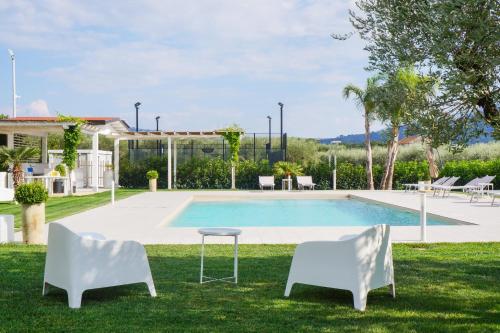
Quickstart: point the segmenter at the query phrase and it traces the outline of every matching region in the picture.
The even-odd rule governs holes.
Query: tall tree
[[[354,27],[367,44],[365,49],[370,52],[368,69],[388,72],[397,67],[415,64],[429,75],[440,80],[440,92],[435,101],[435,106],[439,112],[434,115],[440,118],[439,122],[450,127],[448,142],[465,144],[471,136],[475,136],[482,131],[482,121],[493,127],[496,135],[500,137],[500,113],[499,109],[500,79],[500,49],[499,45],[500,27],[500,2],[496,0],[406,0],[399,1],[386,0],[355,0],[356,9],[350,12],[350,19]],[[342,35],[333,38],[343,39]]]
[[[410,121],[414,118],[415,110],[418,106],[422,104],[422,99],[426,97],[426,89],[422,87],[427,86],[427,78],[419,75],[410,67],[398,68],[395,72],[388,74],[385,81],[378,91],[376,114],[378,118],[389,125],[389,135],[387,156],[384,173],[381,183],[381,189],[388,190],[392,189],[393,176],[395,163],[399,149],[399,138],[401,126]]]
[[[12,169],[13,182],[14,188],[23,183],[24,175],[22,168],[22,163],[33,157],[37,156],[39,152],[38,149],[30,147],[8,148],[3,145],[0,149],[0,160],[4,166],[9,167],[9,165]]]
[[[372,166],[373,164],[372,160],[371,137],[370,125],[371,121],[374,117],[374,111],[376,107],[378,94],[377,92],[380,77],[376,76],[367,79],[365,90],[352,84],[347,85],[343,90],[343,95],[345,99],[353,97],[358,105],[363,107],[364,113],[365,137],[366,163],[366,167],[367,185],[369,190],[374,190],[374,186]]]

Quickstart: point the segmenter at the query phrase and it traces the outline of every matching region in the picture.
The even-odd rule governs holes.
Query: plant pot
[[[22,226],[23,242],[27,244],[40,244],[44,243],[45,212],[45,206],[44,202],[39,204],[30,204],[32,205],[24,204],[22,206]]]
[[[152,192],[156,192],[157,190],[157,179],[150,179],[149,182],[149,190]]]
[[[60,179],[55,179],[53,183],[53,193],[64,193],[64,180]]]
[[[109,189],[113,186],[112,185],[113,177],[114,177],[113,170],[107,170],[104,172],[103,179],[103,184],[104,188]]]

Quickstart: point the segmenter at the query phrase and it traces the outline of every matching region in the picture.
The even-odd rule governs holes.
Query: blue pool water
[[[332,226],[368,226],[385,223],[395,226],[419,226],[419,217],[418,213],[409,212],[381,205],[349,199],[350,200],[259,200],[237,201],[193,202],[173,220],[170,226],[177,227],[278,227]],[[451,223],[428,217],[427,221],[428,225],[448,225]]]

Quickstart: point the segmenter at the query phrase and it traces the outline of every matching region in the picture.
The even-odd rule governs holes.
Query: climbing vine
[[[78,145],[80,144],[82,136],[81,127],[85,122],[80,118],[70,116],[58,115],[58,121],[61,122],[73,123],[64,130],[64,134],[63,163],[68,167],[69,171],[75,170],[76,165],[76,161],[78,156],[77,151]]]
[[[243,134],[243,130],[237,125],[233,125],[233,126],[219,130],[222,132],[222,137],[227,140],[230,147],[231,155],[231,161],[233,165],[237,165],[239,158],[240,138]]]

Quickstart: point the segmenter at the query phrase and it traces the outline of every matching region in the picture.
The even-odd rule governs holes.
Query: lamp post
[[[156,116],[155,118],[156,122],[156,130],[158,133],[159,129],[159,122],[160,116]],[[159,156],[160,152],[160,142],[158,139],[157,144],[157,153]]]
[[[280,107],[280,147],[282,155],[283,155],[283,148],[284,150],[283,143],[283,108],[284,104],[280,102],[278,104]]]
[[[142,104],[140,102],[136,102],[134,105],[136,110],[136,132],[140,131],[139,130],[138,119],[139,106]],[[138,140],[136,140],[135,148],[138,149]]]
[[[336,149],[334,149],[334,166],[332,174],[333,180],[332,179],[333,190],[336,190],[336,170],[337,162],[336,153]],[[342,142],[338,140],[333,140],[335,141],[331,141],[331,144],[336,145],[340,144]]]
[[[271,116],[267,115],[269,116],[267,116],[269,125],[268,136],[268,151],[271,152],[271,120],[272,120]]]
[[[17,101],[16,101],[19,97],[21,97],[16,94],[16,82],[15,63],[15,55],[13,51],[14,50],[8,49],[9,54],[11,58],[12,66],[12,98],[13,106],[12,115],[14,119],[17,115]]]

